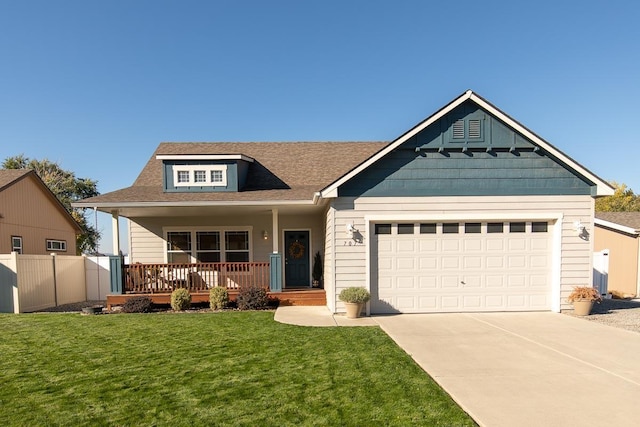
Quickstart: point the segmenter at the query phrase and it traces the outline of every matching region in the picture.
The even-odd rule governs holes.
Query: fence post
[[[55,307],[59,306],[58,305],[57,285],[56,264],[56,255],[55,253],[51,253],[52,260],[53,278],[54,301]]]
[[[111,284],[110,289],[112,294],[123,294],[123,278],[122,261],[121,257],[116,255],[117,256],[109,256]]]
[[[270,253],[270,292],[282,292],[282,256],[278,253]]]

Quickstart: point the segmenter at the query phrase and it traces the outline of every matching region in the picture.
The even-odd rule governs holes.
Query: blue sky
[[[130,185],[161,141],[251,141],[392,140],[469,88],[473,90],[604,179],[626,183],[639,193],[640,177],[637,171],[640,138],[637,132],[640,88],[640,4],[636,1],[482,1],[433,2],[423,1],[332,1],[233,1],[153,0],[69,1],[0,0],[0,160],[22,153],[29,157],[55,161],[80,176],[97,180],[102,194]],[[111,251],[110,221],[101,218],[98,223],[105,235],[103,250]]]

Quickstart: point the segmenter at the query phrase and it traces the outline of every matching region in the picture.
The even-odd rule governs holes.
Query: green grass
[[[476,424],[421,369],[378,328],[308,328],[274,323],[272,312],[223,312],[188,314],[145,314],[90,316],[75,314],[0,315],[0,425],[74,425],[167,425],[326,426],[417,425],[450,426]]]

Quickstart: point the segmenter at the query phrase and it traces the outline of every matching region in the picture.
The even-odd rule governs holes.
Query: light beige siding
[[[24,254],[47,254],[46,239],[61,240],[66,242],[67,250],[61,254],[76,255],[75,229],[56,205],[56,201],[51,199],[34,180],[34,178],[28,176],[10,185],[0,193],[0,253],[11,253],[11,236],[22,236]]]
[[[553,226],[554,230],[560,225],[556,240],[559,254],[553,261],[556,265],[554,279],[560,294],[551,296],[559,308],[566,309],[572,307],[565,301],[573,286],[591,284],[592,236],[585,239],[578,236],[573,223],[580,220],[586,227],[588,233],[593,233],[593,199],[588,196],[502,196],[500,197],[442,197],[420,198],[377,198],[337,199],[331,204],[335,211],[334,235],[335,249],[335,259],[332,264],[335,269],[335,293],[326,295],[339,310],[343,310],[342,304],[337,299],[337,295],[343,288],[351,286],[363,286],[370,289],[370,241],[369,218],[384,217],[400,219],[443,218],[447,219],[477,217],[499,220],[509,217],[517,216],[524,220],[530,214],[535,220],[546,215],[551,219],[561,216],[561,223]],[[354,242],[346,232],[346,227],[350,222],[362,235],[362,243]]]
[[[271,212],[265,209],[264,213],[253,215],[221,215],[209,217],[170,217],[148,218],[130,218],[130,263],[162,263],[166,262],[165,254],[166,250],[165,234],[166,230],[194,230],[215,229],[228,230],[249,228],[251,231],[252,261],[269,261],[269,256],[272,252],[273,236]],[[302,215],[280,214],[278,223],[280,228],[277,232],[279,237],[279,252],[283,254],[284,230],[310,230],[311,246],[308,253],[311,258],[316,251],[324,252],[325,238],[323,217],[320,213],[312,215]],[[269,234],[267,239],[262,238],[265,230]]]
[[[335,210],[333,207],[329,207],[325,215],[326,224],[325,229],[325,245],[324,258],[323,281],[324,287],[328,295],[335,295],[334,273],[335,246],[334,237],[335,229],[334,225],[335,217]],[[327,306],[331,311],[335,311],[335,298],[329,298],[327,301]]]
[[[598,252],[608,248],[609,252],[608,289],[609,292],[615,291],[623,296],[637,296],[638,279],[639,245],[640,239],[636,236],[629,235],[621,232],[611,230],[600,226],[595,226],[595,233],[594,250]]]

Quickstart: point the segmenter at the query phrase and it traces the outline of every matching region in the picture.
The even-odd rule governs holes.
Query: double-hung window
[[[179,230],[166,232],[167,258],[167,263],[189,263],[246,262],[251,261],[250,250],[250,232],[246,230],[206,230],[199,230]]]

